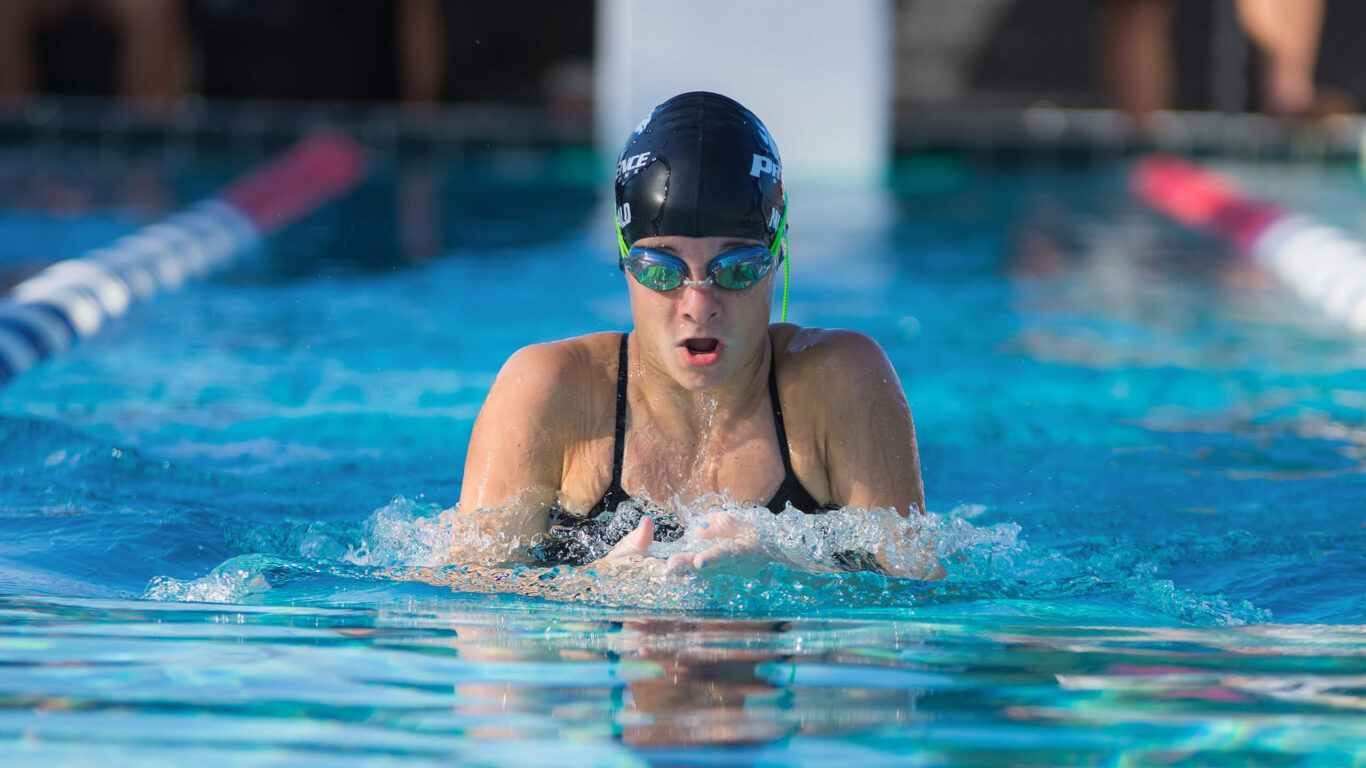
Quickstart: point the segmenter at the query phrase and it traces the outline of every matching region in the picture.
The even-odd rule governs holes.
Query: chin
[[[684,369],[676,372],[675,379],[679,386],[688,391],[698,393],[703,393],[718,389],[726,383],[727,377],[723,372],[712,369],[702,371],[691,369]]]
[[[712,376],[708,375],[699,375],[689,372],[675,378],[678,385],[685,390],[696,393],[702,393],[719,388],[719,382],[714,381]]]

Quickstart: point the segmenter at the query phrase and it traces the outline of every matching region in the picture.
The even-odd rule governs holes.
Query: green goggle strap
[[[629,256],[629,249],[624,238],[623,229],[620,222],[618,210],[614,208],[614,221],[620,253],[619,266],[623,271],[625,261]]]
[[[770,248],[770,252],[783,263],[784,271],[784,286],[780,317],[780,322],[786,322],[790,279],[790,258],[788,253],[787,230],[787,216],[789,205],[788,196],[785,191],[784,198],[784,209],[776,231],[773,244]]]
[[[784,264],[784,286],[780,317],[780,321],[786,322],[790,279],[790,258],[788,253],[787,230],[787,215],[789,203],[786,192],[784,198],[784,209],[775,233],[774,239],[769,251]],[[620,253],[619,266],[624,269],[625,260],[629,257],[629,249],[625,240],[619,217],[619,213],[614,207],[614,221]]]

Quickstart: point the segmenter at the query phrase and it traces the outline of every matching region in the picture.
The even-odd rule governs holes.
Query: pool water
[[[66,355],[0,389],[0,730],[7,764],[648,765],[1362,765],[1366,724],[1366,345],[1209,241],[1165,224],[1128,199],[1123,162],[991,164],[949,154],[903,160],[886,194],[853,198],[794,188],[792,320],[807,325],[857,328],[880,340],[898,370],[917,422],[930,520],[897,531],[907,546],[933,542],[949,576],[933,584],[833,571],[813,548],[821,535],[858,539],[888,522],[856,509],[818,519],[755,517],[775,560],[690,576],[608,576],[584,569],[442,567],[440,550],[454,533],[436,516],[458,500],[466,441],[479,405],[506,355],[525,343],[629,326],[629,314],[597,185],[580,158],[520,153],[384,169],[364,192],[291,231],[220,279],[157,298]],[[75,215],[15,207],[0,216],[0,241],[79,253],[208,191],[233,159],[210,158],[188,168],[153,167],[166,193],[140,206],[91,205]],[[1263,192],[1355,231],[1363,190],[1350,169],[1222,163]]]

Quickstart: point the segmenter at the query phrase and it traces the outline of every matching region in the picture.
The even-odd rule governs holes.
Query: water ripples
[[[966,518],[982,515],[979,509],[907,522],[889,513],[851,508],[816,517],[793,512],[775,516],[765,510],[733,505],[722,509],[756,527],[766,546],[762,553],[726,566],[681,574],[664,573],[661,558],[705,544],[691,532],[674,542],[653,544],[651,554],[661,560],[620,565],[534,567],[524,564],[492,565],[513,558],[530,542],[489,538],[482,547],[493,552],[486,563],[447,565],[452,537],[478,536],[476,523],[440,515],[440,506],[397,498],[358,527],[320,523],[238,532],[237,545],[254,547],[259,553],[236,556],[196,579],[155,578],[144,594],[150,599],[213,602],[274,602],[356,585],[414,581],[468,594],[503,594],[606,607],[716,611],[753,616],[799,612],[835,616],[859,611],[970,613],[982,605],[999,612],[1055,621],[1110,618],[1205,625],[1269,622],[1270,612],[1245,601],[1180,588],[1162,572],[1189,559],[1212,561],[1236,558],[1260,546],[1250,534],[1176,540],[1163,549],[1095,537],[1059,551],[1035,551],[1015,523],[975,524]],[[883,548],[891,560],[916,558],[930,546],[948,571],[942,582],[899,579],[872,572],[846,573],[832,554],[840,550]],[[700,518],[717,510],[710,506],[683,513]]]

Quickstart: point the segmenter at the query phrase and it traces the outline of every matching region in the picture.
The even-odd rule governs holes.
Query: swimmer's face
[[[684,388],[693,391],[715,390],[729,383],[744,365],[762,357],[773,303],[775,267],[756,284],[743,290],[726,290],[714,285],[686,286],[662,293],[643,286],[630,273],[626,276],[636,335],[648,362],[664,370]],[[732,237],[700,237],[666,236],[644,238],[632,244],[670,253],[686,263],[692,280],[706,279],[708,265],[719,253],[744,246],[765,245],[757,240]]]

